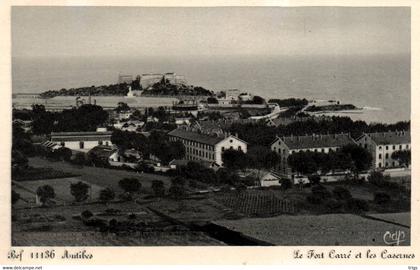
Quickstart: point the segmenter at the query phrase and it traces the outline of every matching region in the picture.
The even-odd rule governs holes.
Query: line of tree
[[[114,84],[98,86],[83,87],[66,89],[67,88],[63,88],[59,90],[51,90],[41,93],[41,97],[46,98],[52,98],[56,96],[90,96],[88,95],[95,96],[123,96],[127,95],[128,91],[129,84],[125,83],[119,84]]]
[[[332,171],[340,171],[351,170],[356,176],[361,172],[369,169],[372,163],[372,156],[367,150],[357,145],[349,144],[336,151],[332,151],[328,153],[324,153],[307,151],[297,152],[290,155],[287,160],[288,164],[291,168],[294,171],[304,175],[312,175],[318,173],[318,172],[325,173]]]
[[[234,123],[230,126],[228,131],[233,134],[237,133],[240,138],[252,145],[259,145],[268,146],[272,143],[276,136],[288,136],[293,135],[295,136],[311,134],[329,134],[350,133],[353,138],[356,138],[360,136],[364,133],[408,130],[410,127],[410,121],[403,121],[392,124],[376,123],[367,124],[366,122],[359,120],[355,121],[348,117],[337,117],[333,117],[320,119],[312,118],[306,120],[293,122],[285,125],[280,125],[277,127],[271,127],[262,122],[252,123]]]
[[[282,107],[306,106],[308,104],[308,100],[304,99],[294,98],[288,98],[286,99],[271,99],[267,102],[270,103],[275,103]]]
[[[116,145],[121,149],[135,149],[142,152],[145,157],[152,154],[160,159],[163,164],[168,164],[171,160],[176,159],[182,159],[185,155],[185,149],[184,145],[180,142],[173,142],[169,141],[169,137],[166,133],[158,131],[152,131],[149,137],[133,132],[123,131],[119,130],[115,130],[112,135],[111,138],[112,143]]]

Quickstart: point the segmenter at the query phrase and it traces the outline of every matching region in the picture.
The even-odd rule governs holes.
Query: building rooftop
[[[303,149],[316,148],[337,147],[341,147],[348,144],[353,144],[356,142],[351,138],[350,134],[346,133],[347,134],[330,134],[316,135],[296,136],[292,136],[280,138],[276,139],[276,141],[280,139],[291,149]]]
[[[406,144],[411,143],[411,138],[410,131],[389,131],[391,132],[371,133],[366,133],[366,135],[370,137],[375,143],[379,145],[396,144]]]
[[[189,131],[182,129],[175,129],[168,133],[168,135],[181,138],[184,139],[201,143],[209,145],[215,145],[225,139],[225,137],[213,136],[197,133],[198,132]]]
[[[110,140],[112,133],[111,131],[103,131],[101,132],[92,131],[88,132],[52,132],[51,135],[51,141],[64,141],[62,140],[69,141],[89,141],[106,140]]]

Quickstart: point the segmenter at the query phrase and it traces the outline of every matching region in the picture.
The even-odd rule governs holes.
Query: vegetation
[[[163,197],[165,194],[165,190],[163,181],[157,180],[153,180],[152,183],[151,187],[153,191],[155,196],[158,197]]]
[[[153,96],[176,96],[180,95],[195,96],[212,96],[213,92],[199,86],[195,86],[177,85],[172,84],[167,80],[162,79],[161,81],[154,84],[149,88],[144,90],[142,94],[148,96],[148,95]]]
[[[90,96],[88,95],[95,96],[123,96],[127,95],[129,85],[125,83],[120,84],[114,84],[97,86],[74,88],[67,89],[63,88],[59,90],[51,90],[41,93],[41,97],[46,98],[52,98],[56,96]]]
[[[347,145],[335,152],[324,153],[314,152],[299,152],[291,154],[288,158],[288,164],[293,170],[304,175],[310,175],[319,172],[319,171],[325,173],[331,171],[341,171],[350,170],[354,172],[356,176],[360,172],[366,170],[370,167],[372,160],[370,153],[365,149],[356,145]]]
[[[16,191],[12,189],[11,196],[12,201],[12,205],[13,205],[19,201],[21,197],[19,193],[16,192]]]
[[[115,193],[112,188],[107,187],[109,188],[102,189],[100,192],[99,196],[99,200],[105,203],[107,203],[115,198]]]
[[[309,107],[305,109],[305,111],[312,112],[331,111],[353,110],[359,109],[357,107],[351,104],[333,104],[335,105],[316,106],[314,105]]]
[[[142,185],[138,179],[136,178],[122,178],[118,183],[118,184],[125,192],[130,194],[133,193],[139,192],[142,186]]]
[[[51,200],[55,198],[55,192],[53,188],[49,185],[45,185],[38,187],[38,189],[36,191],[37,196],[38,196],[42,206],[46,206]]]
[[[79,181],[79,182],[71,184],[70,187],[71,192],[72,196],[74,196],[76,202],[81,202],[87,200],[89,196],[89,192],[90,186],[87,184],[83,182]]]
[[[179,199],[183,198],[186,194],[186,180],[182,177],[178,176],[174,178],[173,178],[171,182],[171,185],[169,189],[169,195],[173,198],[175,199]]]
[[[411,163],[411,151],[409,150],[399,150],[394,152],[393,152],[391,156],[392,159],[396,160],[402,165],[406,167],[409,167]]]
[[[267,102],[270,103],[276,103],[281,107],[293,107],[297,106],[301,107],[302,106],[306,106],[308,103],[309,102],[305,99],[293,98],[289,98],[287,99],[271,99]]]
[[[408,130],[410,127],[410,121],[400,122],[393,124],[374,123],[368,124],[363,121],[355,121],[348,117],[342,117],[335,116],[331,117],[319,119],[314,117],[302,121],[298,121],[285,125],[280,125],[277,127],[270,127],[261,122],[253,123],[234,123],[227,130],[233,134],[238,134],[238,137],[246,141],[251,145],[270,146],[276,137],[276,135],[281,137],[293,135],[296,136],[301,136],[309,134],[331,134],[350,133],[353,138],[356,138],[360,136],[364,133]]]

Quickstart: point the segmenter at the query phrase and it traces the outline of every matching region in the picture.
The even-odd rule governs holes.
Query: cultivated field
[[[390,232],[403,231],[407,237],[401,245],[410,245],[410,229],[404,227],[383,222],[364,218],[360,216],[349,214],[332,214],[315,216],[311,215],[291,216],[286,215],[270,218],[262,218],[235,220],[226,220],[213,222],[216,224],[230,229],[251,237],[277,245],[334,245],[349,246],[353,245],[357,246],[362,245],[387,245],[384,241],[384,234],[388,231]]]

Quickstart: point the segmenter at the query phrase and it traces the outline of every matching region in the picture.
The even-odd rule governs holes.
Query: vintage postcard
[[[415,136],[418,129],[418,52],[420,4],[414,1],[288,1],[266,2],[65,1],[34,1],[2,2],[1,80],[3,143],[1,147],[2,195],[0,199],[1,232],[0,263],[5,265],[90,264],[401,264],[413,267],[419,263],[419,200],[415,151]]]

